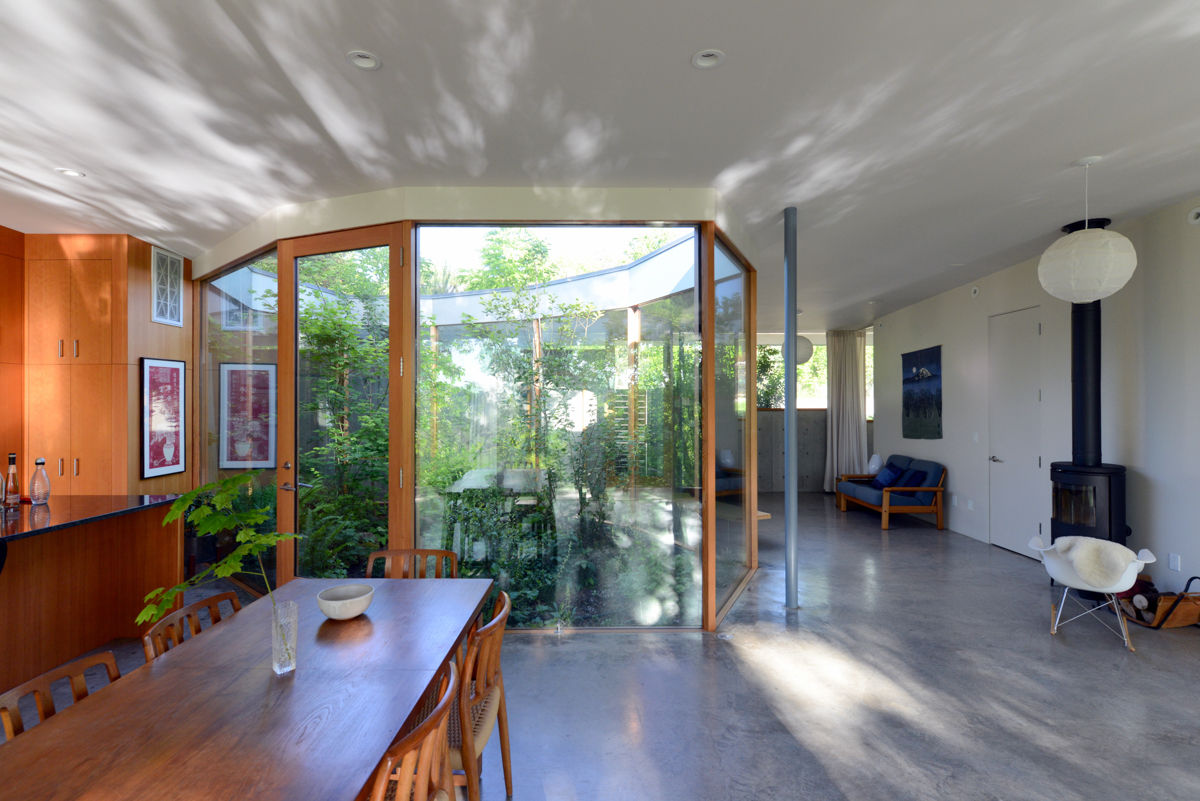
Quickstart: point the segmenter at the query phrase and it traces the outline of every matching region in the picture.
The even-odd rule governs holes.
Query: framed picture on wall
[[[183,258],[177,254],[155,247],[152,251],[152,321],[159,323],[183,327]]]
[[[276,366],[271,364],[222,363],[220,366],[218,468],[275,468],[276,438]]]
[[[182,361],[142,357],[140,361],[141,385],[141,475],[143,479],[184,472],[186,467],[186,364]]]

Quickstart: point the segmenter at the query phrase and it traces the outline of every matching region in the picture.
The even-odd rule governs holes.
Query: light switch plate
[[[1179,554],[1171,553],[1168,556],[1168,566],[1171,571],[1181,571],[1181,558]]]

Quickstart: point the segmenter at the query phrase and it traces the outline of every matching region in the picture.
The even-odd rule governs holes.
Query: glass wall
[[[297,517],[296,576],[339,577],[364,575],[368,553],[388,546],[389,350],[389,247],[374,247],[297,258],[297,384],[296,435]]]
[[[203,283],[200,362],[198,368],[201,463],[201,483],[252,469],[260,470],[250,493],[238,500],[248,508],[269,508],[271,516],[262,526],[262,531],[275,531],[275,472],[277,417],[278,292],[276,255],[273,250]],[[235,546],[231,533],[212,537],[188,538],[186,566],[189,576],[199,567],[225,555]],[[261,577],[252,572],[240,575],[241,580],[262,593]],[[275,566],[274,550],[263,559],[273,582]]]
[[[512,624],[520,626],[697,626],[701,623],[699,410],[700,400],[697,300],[697,233],[694,228],[421,226],[418,230],[417,515],[417,545],[456,550],[463,574],[493,577],[513,598]]]
[[[749,569],[749,559],[747,515],[753,513],[754,504],[747,504],[745,435],[747,418],[746,281],[744,269],[718,240],[715,251],[715,439],[716,445],[715,494],[716,498],[715,521],[715,569],[716,603],[718,609],[725,604]]]

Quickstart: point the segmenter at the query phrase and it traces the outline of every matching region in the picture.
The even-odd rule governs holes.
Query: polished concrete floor
[[[901,516],[889,533],[878,530],[879,516],[865,511],[838,512],[830,496],[801,495],[800,610],[783,609],[781,496],[765,496],[759,506],[776,514],[760,528],[762,568],[715,636],[696,633],[509,633],[503,651],[512,736],[516,799],[566,801],[632,799],[955,799],[1200,799],[1200,705],[1195,702],[1200,630],[1134,631],[1135,654],[1097,622],[1083,620],[1049,635],[1050,589],[1040,563]],[[498,746],[486,750],[483,799],[505,798]]]
[[[881,533],[878,515],[865,511],[837,512],[831,497],[808,493],[800,496],[800,610],[783,609],[782,496],[761,497],[759,506],[775,515],[760,526],[761,568],[716,635],[693,632],[604,633],[508,633],[503,649],[512,741],[515,799],[569,801],[780,799],[913,801],[1200,799],[1200,706],[1195,699],[1200,630],[1132,631],[1137,652],[1131,654],[1098,622],[1083,620],[1049,635],[1050,588],[1040,563],[900,515]],[[483,799],[505,798],[498,743],[493,741],[484,753]],[[123,672],[142,663],[140,644],[131,641],[118,648]]]

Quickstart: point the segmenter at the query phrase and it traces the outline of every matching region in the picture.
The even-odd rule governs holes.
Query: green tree
[[[516,288],[545,283],[559,276],[558,267],[549,261],[549,245],[527,228],[505,227],[491,230],[485,236],[485,242],[480,253],[482,264],[481,269],[462,275],[462,288],[468,291],[493,289]]]
[[[628,262],[632,262],[657,250],[667,244],[671,237],[667,231],[660,230],[647,232],[634,237],[626,246],[624,255]]]

